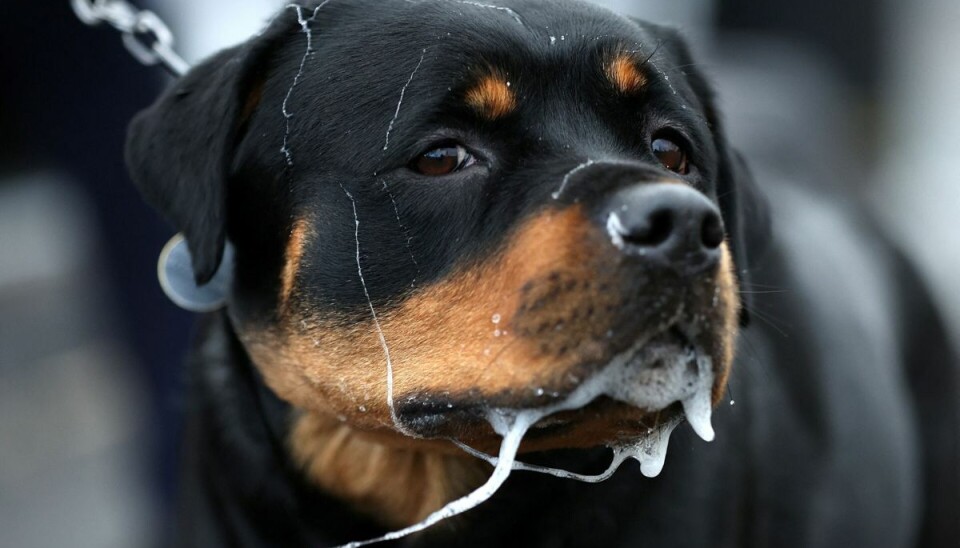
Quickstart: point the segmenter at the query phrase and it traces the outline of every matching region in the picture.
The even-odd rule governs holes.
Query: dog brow
[[[614,55],[607,65],[605,71],[608,78],[617,90],[624,94],[630,94],[639,92],[645,87],[648,81],[646,75],[641,71],[639,60],[634,56],[628,53],[621,52]]]
[[[516,97],[511,87],[512,83],[495,71],[481,78],[477,84],[466,93],[466,102],[482,116],[490,120],[495,120],[511,113],[517,108]]]

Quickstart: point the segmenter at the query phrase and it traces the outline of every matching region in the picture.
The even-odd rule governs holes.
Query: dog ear
[[[264,40],[255,39],[247,43],[221,52],[192,69],[159,98],[153,105],[136,116],[129,127],[126,148],[126,161],[133,180],[147,202],[154,207],[184,235],[192,258],[196,282],[201,285],[209,281],[216,272],[222,259],[226,237],[226,186],[231,154],[247,115],[255,108],[259,93],[258,68],[267,48]]]
[[[770,235],[770,221],[767,202],[742,156],[729,144],[718,108],[712,85],[696,66],[686,42],[676,30],[651,24],[652,33],[662,45],[670,45],[667,49],[676,55],[677,66],[687,67],[685,73],[704,110],[705,115],[714,137],[719,163],[716,180],[716,192],[727,232],[741,293],[741,324],[745,326],[749,323],[749,311],[752,307],[752,286],[750,276],[767,247]]]

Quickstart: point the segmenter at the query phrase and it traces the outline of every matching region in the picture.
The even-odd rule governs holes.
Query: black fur
[[[496,250],[519,221],[542,208],[565,174],[590,157],[617,161],[617,170],[588,169],[573,179],[562,200],[592,203],[605,184],[665,176],[649,150],[650,136],[664,126],[686,138],[695,167],[687,182],[721,206],[748,309],[758,311],[742,342],[730,390],[736,406],[724,406],[717,414],[718,441],[707,447],[679,431],[662,477],[647,481],[629,464],[607,483],[595,486],[518,473],[491,502],[451,524],[405,542],[415,546],[825,546],[954,547],[960,540],[960,466],[957,362],[911,269],[864,223],[845,220],[856,208],[825,205],[796,190],[756,184],[725,138],[711,91],[675,32],[571,1],[500,2],[520,15],[522,26],[509,13],[451,1],[333,0],[311,21],[312,51],[292,9],[286,9],[263,34],[196,67],[132,125],[128,153],[131,172],[146,197],[186,235],[202,283],[216,271],[227,236],[238,250],[230,317],[265,324],[273,322],[283,250],[294,220],[307,215],[323,238],[304,252],[302,288],[309,300],[346,322],[368,320],[367,300],[357,280],[354,202],[367,287],[380,311],[400,303],[411,287],[440,279],[455,266]],[[320,546],[375,536],[383,529],[309,487],[287,458],[283,442],[291,410],[264,386],[224,314],[208,319],[191,367],[193,376],[180,546]],[[487,66],[498,66],[521,96],[518,111],[496,122],[484,121],[459,101],[471,75]],[[649,87],[636,98],[617,97],[600,69],[602,56],[618,46],[643,51],[663,72],[651,71]],[[424,180],[405,166],[441,139],[457,139],[483,159],[485,167],[443,180]],[[804,216],[829,219],[864,253],[821,259],[816,251],[834,244],[829,234],[796,235]],[[594,466],[603,453],[580,451],[542,457],[574,466]],[[877,273],[856,297],[830,289],[858,282],[854,272]],[[799,268],[835,259],[821,285]],[[408,79],[400,111],[385,149],[386,132]],[[247,121],[240,116],[252,93],[261,97]],[[767,215],[762,187],[774,203],[774,216]],[[863,326],[874,317],[890,319],[871,329]],[[781,288],[785,293],[767,295],[755,288]],[[865,350],[880,345],[890,351],[876,356]],[[286,134],[290,157],[281,151]]]

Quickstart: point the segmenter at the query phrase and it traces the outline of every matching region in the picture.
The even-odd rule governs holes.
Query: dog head
[[[272,391],[297,408],[393,439],[453,437],[486,448],[498,439],[484,418],[491,409],[535,409],[563,399],[614,361],[635,370],[629,381],[646,386],[660,403],[636,406],[605,397],[557,416],[525,441],[525,450],[595,446],[637,436],[668,414],[679,413],[680,381],[698,356],[710,358],[713,404],[722,397],[732,360],[747,261],[747,236],[756,202],[749,177],[725,140],[710,91],[675,32],[576,2],[500,2],[335,0],[288,7],[260,35],[197,66],[132,124],[127,159],[141,192],[186,235],[200,284],[216,272],[227,238],[237,250],[229,315],[241,340]]]

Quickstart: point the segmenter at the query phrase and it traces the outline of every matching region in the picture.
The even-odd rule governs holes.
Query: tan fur
[[[296,419],[289,441],[292,456],[311,480],[329,493],[349,502],[356,509],[391,527],[402,527],[416,523],[451,500],[463,495],[480,485],[489,466],[463,453],[449,455],[418,449],[398,448],[382,444],[336,420],[313,414],[304,414]]]
[[[494,120],[509,114],[516,109],[516,99],[509,82],[502,77],[493,75],[489,75],[482,78],[477,85],[468,91],[466,95],[466,102],[487,119]]]
[[[640,91],[647,85],[647,76],[640,70],[634,57],[628,54],[621,53],[616,55],[611,62],[607,65],[606,72],[608,78],[618,91],[624,94],[632,94]]]
[[[725,392],[734,357],[738,332],[741,302],[739,298],[739,291],[734,270],[734,265],[728,245],[724,244],[715,282],[718,299],[715,313],[718,326],[717,349],[712,353],[720,358],[720,363],[715,363],[715,379],[712,396],[714,405],[718,404]]]
[[[285,261],[281,276],[281,288],[280,299],[281,307],[285,306],[293,293],[296,281],[296,277],[299,270],[302,257],[305,240],[309,225],[307,219],[301,218],[295,222],[288,240],[285,256]]]

